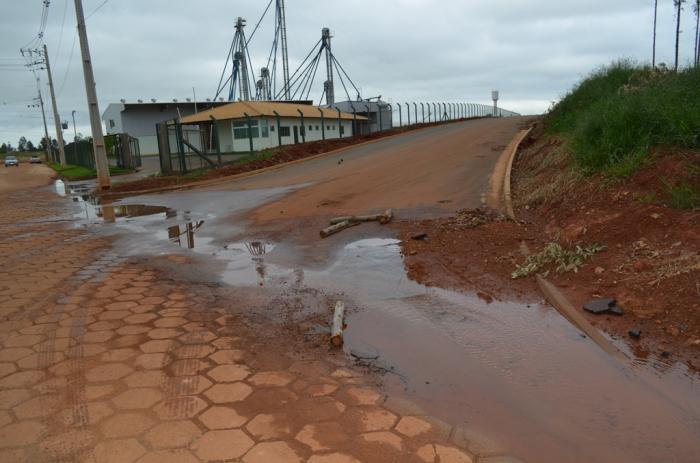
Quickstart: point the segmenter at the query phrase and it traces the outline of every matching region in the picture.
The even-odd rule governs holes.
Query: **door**
[[[294,126],[293,129],[294,140],[294,144],[298,144],[299,140],[299,131],[297,126]]]

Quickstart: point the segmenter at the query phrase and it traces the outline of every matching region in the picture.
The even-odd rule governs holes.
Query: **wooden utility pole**
[[[655,0],[654,9],[653,35],[653,43],[652,64],[652,68],[655,69],[656,57],[656,47],[657,29],[658,7],[658,0]]]
[[[58,112],[53,83],[49,57],[46,44],[43,45],[44,62],[45,63],[48,76],[48,80],[52,104],[53,114],[57,136],[57,140],[59,147],[59,160],[61,167],[66,167],[66,163],[65,150],[63,138],[62,127],[60,117]]]
[[[96,169],[98,178],[98,190],[105,190],[111,188],[111,182],[100,116],[96,92],[96,86],[92,66],[86,29],[83,9],[82,0],[75,0],[75,6],[83,67],[92,135]]]
[[[678,72],[679,62],[679,53],[680,31],[681,15],[682,7],[682,3],[686,0],[674,0],[677,8],[676,29],[675,55],[674,71]]]

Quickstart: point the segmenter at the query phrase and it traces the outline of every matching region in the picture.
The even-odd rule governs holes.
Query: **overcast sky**
[[[459,101],[488,103],[491,89],[500,89],[502,107],[523,113],[542,113],[586,73],[617,58],[629,58],[642,62],[651,61],[652,0],[286,0],[291,68],[295,67],[319,39],[322,26],[332,29],[334,53],[366,97],[381,95],[388,101]],[[249,35],[267,4],[265,0],[83,0],[101,110],[125,97],[128,101],[191,97],[194,86],[199,100],[214,96],[238,16],[247,18]],[[35,37],[40,25],[43,0],[1,0],[0,11],[0,142],[11,142],[14,147],[22,134],[37,144],[43,133],[40,109],[28,108],[37,92],[33,75],[20,67],[23,62],[18,50]],[[89,135],[89,127],[73,0],[51,0],[44,39],[52,61],[60,118],[71,122],[71,111],[76,110],[77,131]],[[660,0],[658,62],[673,63],[674,19],[673,0]],[[254,69],[265,65],[273,37],[274,13],[270,12],[250,44]],[[690,4],[684,14],[680,62],[692,61],[695,23]],[[55,137],[45,74],[42,70],[41,88],[46,102],[50,135]],[[323,79],[319,76],[312,98],[320,99]],[[66,138],[72,137],[72,123]]]

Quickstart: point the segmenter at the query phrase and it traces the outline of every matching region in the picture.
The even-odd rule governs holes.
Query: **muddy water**
[[[408,396],[428,412],[454,425],[462,425],[481,441],[486,453],[498,451],[510,452],[529,462],[700,462],[700,383],[685,367],[656,358],[637,359],[628,347],[620,344],[632,358],[624,363],[609,357],[552,309],[544,305],[502,301],[489,304],[472,295],[424,287],[407,279],[396,240],[368,237],[339,245],[321,265],[308,266],[285,238],[274,242],[261,238],[231,217],[255,204],[286,193],[288,189],[231,193],[195,192],[135,199],[131,201],[150,205],[155,214],[123,217],[114,221],[113,229],[128,236],[121,247],[135,254],[188,252],[216,270],[216,278],[230,285],[262,287],[270,291],[285,288],[312,288],[349,303],[345,349],[348,353],[372,358],[371,362],[386,372],[386,386],[390,393]],[[309,312],[330,313],[331,309],[318,300],[306,299]],[[106,215],[96,212],[93,224]]]

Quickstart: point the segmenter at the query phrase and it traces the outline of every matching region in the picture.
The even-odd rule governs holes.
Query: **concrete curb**
[[[532,128],[521,131],[506,149],[506,150],[511,149],[504,179],[503,196],[506,214],[510,219],[514,221],[516,220],[512,202],[511,189],[511,183],[512,167],[520,146],[524,140],[531,132]]]
[[[490,117],[473,117],[431,125],[426,127],[421,127],[403,132],[356,144],[349,145],[338,149],[275,165],[256,170],[210,180],[181,185],[172,185],[164,187],[144,190],[96,193],[97,196],[110,199],[149,194],[177,191],[182,191],[202,187],[210,186],[250,177],[281,169],[289,166],[303,163],[351,150],[360,147],[401,136],[410,133],[426,130],[434,127],[453,124],[472,120],[487,119]]]

